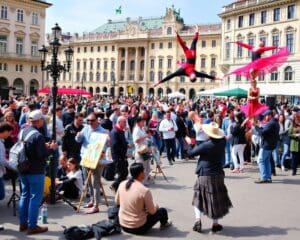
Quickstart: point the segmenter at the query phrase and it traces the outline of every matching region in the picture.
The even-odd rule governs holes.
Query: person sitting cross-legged
[[[139,235],[143,235],[155,225],[160,220],[160,228],[164,229],[172,225],[171,221],[168,220],[168,214],[166,208],[160,208],[157,203],[156,205],[153,201],[152,195],[150,190],[142,184],[145,177],[145,173],[144,168],[142,163],[133,163],[130,167],[130,172],[131,176],[129,180],[125,180],[120,184],[116,194],[115,199],[116,204],[120,206],[119,215],[119,220],[123,230],[126,232]]]

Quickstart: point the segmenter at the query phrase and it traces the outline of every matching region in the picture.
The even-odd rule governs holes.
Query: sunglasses
[[[90,122],[95,122],[97,120],[95,119],[87,119],[88,124]]]

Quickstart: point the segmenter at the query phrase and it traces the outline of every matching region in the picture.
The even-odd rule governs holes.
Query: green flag
[[[122,7],[120,5],[119,7],[115,9],[115,13],[117,14],[121,14],[122,12]]]

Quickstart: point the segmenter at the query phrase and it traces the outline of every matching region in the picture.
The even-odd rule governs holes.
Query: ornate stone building
[[[221,67],[224,73],[230,72],[234,69],[247,63],[251,60],[249,51],[231,43],[233,41],[240,41],[252,45],[257,45],[261,40],[265,42],[267,46],[277,45],[280,46],[287,46],[291,54],[287,62],[275,72],[264,77],[258,78],[259,84],[263,89],[274,89],[283,88],[283,83],[285,88],[295,89],[300,87],[300,34],[299,30],[300,24],[300,0],[244,0],[242,1],[236,1],[224,7],[220,16],[222,20],[222,38]],[[232,75],[225,82],[230,85],[241,85],[246,84],[248,80],[243,77]],[[266,56],[272,54],[272,50],[263,54]]]
[[[9,89],[14,89],[12,94],[34,94],[41,85],[42,74],[40,68],[40,61],[38,49],[44,43],[45,35],[45,9],[52,5],[44,1],[36,0],[2,0],[0,3],[0,93],[7,95]]]
[[[197,56],[196,69],[210,74],[220,75],[219,64],[220,58],[221,34],[221,24],[202,25],[200,24],[190,25],[186,25],[180,15],[180,11],[173,8],[166,8],[165,17],[129,19],[119,21],[108,20],[108,22],[93,31],[80,36],[76,34],[72,36],[66,35],[62,38],[64,47],[70,45],[74,50],[74,55],[71,74],[67,73],[62,75],[58,83],[60,87],[70,87],[85,88],[94,94],[99,94],[105,92],[109,94],[122,95],[132,94],[139,95],[164,95],[171,92],[179,91],[185,94],[189,97],[193,97],[199,91],[217,86],[219,84],[207,79],[200,79],[195,83],[191,83],[187,77],[177,77],[162,85],[154,89],[150,86],[178,68],[176,61],[182,61],[185,59],[183,51],[176,40],[175,30],[177,29],[184,40],[189,46],[192,40],[194,33],[199,30],[200,34],[197,47]],[[45,79],[50,80],[49,85],[51,85],[51,80],[48,74]],[[63,48],[60,53],[63,54]],[[62,60],[64,56],[60,56]]]

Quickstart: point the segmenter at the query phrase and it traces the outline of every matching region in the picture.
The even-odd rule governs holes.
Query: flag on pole
[[[119,7],[115,9],[115,14],[122,14],[122,7],[120,5]]]

